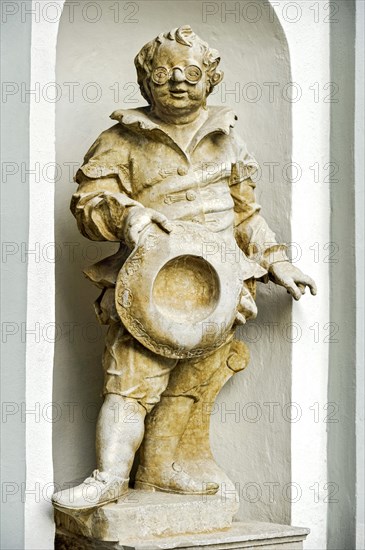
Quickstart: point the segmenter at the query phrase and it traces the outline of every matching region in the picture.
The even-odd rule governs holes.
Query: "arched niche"
[[[280,96],[276,95],[277,103],[266,105],[238,102],[242,135],[260,162],[275,162],[271,149],[280,143],[281,159],[291,159],[301,170],[300,177],[291,183],[291,215],[283,200],[289,201],[289,189],[280,176],[273,185],[260,183],[258,193],[266,218],[283,239],[291,240],[299,246],[300,267],[315,278],[320,290],[315,300],[307,296],[292,306],[291,319],[288,312],[289,304],[286,295],[270,286],[261,288],[259,297],[260,315],[257,321],[263,331],[273,319],[285,332],[278,345],[263,345],[261,332],[241,334],[250,344],[252,355],[251,368],[223,391],[212,419],[212,442],[217,459],[238,482],[241,492],[252,488],[252,494],[243,492],[241,512],[250,517],[286,520],[291,506],[291,523],[312,528],[307,548],[325,548],[327,543],[328,494],[318,496],[314,489],[327,487],[327,424],[313,419],[313,405],[323,406],[329,401],[328,384],[329,353],[326,339],[314,339],[313,328],[327,327],[330,320],[330,273],[328,263],[313,260],[313,249],[325,250],[330,240],[330,188],[313,177],[313,165],[330,166],[330,103],[313,98],[313,85],[330,83],[330,48],[328,14],[322,11],[319,19],[308,2],[300,0],[294,3],[274,3],[276,16],[265,1],[259,4],[271,18],[249,23],[240,16],[237,23],[222,15],[220,3],[214,3],[215,14],[204,22],[199,2],[185,4],[181,22],[187,22],[187,5],[191,11],[190,22],[201,35],[214,44],[223,36],[230,48],[221,50],[228,83],[238,82],[237,64],[245,62],[248,74],[258,74],[265,65],[262,59],[277,57],[275,66],[284,82],[288,64],[286,38],[289,45],[292,79],[302,93],[283,113],[279,109]],[[34,413],[25,417],[27,489],[42,491],[42,498],[28,497],[24,503],[24,547],[29,549],[51,548],[55,529],[50,498],[53,480],[64,483],[84,476],[93,466],[94,422],[101,379],[100,358],[103,342],[102,337],[82,336],[82,330],[93,322],[91,302],[98,292],[82,279],[81,268],[88,262],[81,255],[88,243],[80,238],[68,208],[69,198],[74,189],[69,173],[71,164],[63,166],[58,162],[80,163],[83,153],[97,134],[107,126],[107,114],[115,107],[108,96],[90,106],[72,96],[51,97],[57,70],[61,91],[96,80],[96,69],[102,75],[113,52],[112,34],[121,36],[121,51],[129,63],[115,63],[116,54],[109,63],[113,74],[124,68],[115,81],[108,72],[102,84],[119,82],[128,86],[135,81],[131,59],[139,47],[163,28],[174,26],[180,3],[139,2],[148,9],[128,31],[124,19],[131,16],[130,3],[120,3],[123,24],[106,25],[108,3],[104,3],[104,25],[111,33],[101,32],[101,21],[79,28],[72,6],[62,14],[64,0],[54,0],[50,9],[57,5],[59,15],[47,12],[32,25],[30,88],[37,91],[30,99],[29,140],[30,167],[55,168],[29,177],[29,242],[42,252],[36,262],[29,262],[27,269],[27,327],[42,329],[42,338],[28,338],[26,345],[25,405],[32,411],[36,406],[42,413],[34,422]],[[236,403],[261,404],[269,389],[267,408],[275,407],[278,412],[270,423],[254,417],[255,407],[236,418]],[[282,409],[275,404],[299,404],[299,418],[282,424]],[[55,262],[48,254],[56,231],[58,252]],[[270,125],[270,133],[255,133],[260,119]],[[278,468],[279,484],[265,475],[275,464]],[[45,7],[35,0],[32,4],[34,16]],[[232,404],[234,424],[228,425],[227,413]],[[99,47],[109,54],[96,63]],[[160,19],[148,10],[150,6],[161,9]],[[60,73],[62,60],[72,62]],[[88,45],[82,57],[80,48],[84,40]],[[135,88],[123,88],[125,94],[135,93]],[[292,112],[292,133],[287,123]],[[56,326],[56,336],[46,330]],[[270,294],[268,302],[263,300],[265,291]],[[129,54],[131,42],[138,47]],[[269,342],[279,336],[266,335]],[[107,254],[105,242],[101,254]],[[67,124],[60,125],[62,115]]]
[[[94,440],[96,414],[101,404],[102,373],[101,362],[105,330],[97,324],[91,305],[100,292],[81,275],[83,268],[108,254],[116,245],[107,243],[92,243],[80,235],[69,209],[70,198],[75,189],[71,174],[81,162],[85,152],[101,131],[112,125],[108,115],[117,108],[132,108],[146,104],[137,88],[133,58],[143,44],[161,32],[186,23],[213,47],[220,51],[225,78],[208,102],[232,107],[239,117],[237,128],[261,166],[257,184],[257,200],[262,206],[262,213],[281,241],[291,242],[291,194],[290,171],[292,133],[291,104],[286,86],[291,80],[288,45],[281,25],[269,3],[263,2],[252,12],[252,2],[240,2],[239,13],[224,16],[222,4],[210,3],[219,11],[212,13],[201,3],[164,0],[133,2],[118,2],[106,0],[94,7],[89,2],[65,2],[59,28],[57,48],[56,79],[62,94],[56,105],[56,162],[61,168],[61,175],[56,184],[55,207],[55,239],[60,252],[56,267],[56,325],[61,329],[55,345],[53,399],[63,410],[62,418],[53,426],[54,481],[60,485],[73,484],[90,474],[95,465]],[[247,370],[237,375],[221,392],[212,415],[211,443],[217,460],[238,487],[241,494],[239,519],[290,523],[290,504],[281,491],[273,502],[264,493],[267,481],[285,486],[291,479],[291,426],[282,415],[272,422],[269,403],[277,403],[280,410],[291,400],[291,341],[283,332],[291,323],[291,300],[285,292],[270,285],[259,285],[258,294],[259,315],[256,320],[240,331],[240,338],[247,342],[251,351],[251,363]]]

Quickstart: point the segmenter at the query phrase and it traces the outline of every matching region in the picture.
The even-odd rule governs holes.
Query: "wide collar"
[[[149,132],[153,132],[173,143],[174,146],[186,156],[190,155],[201,141],[208,135],[214,133],[223,133],[228,135],[235,124],[237,117],[230,108],[218,106],[208,106],[208,116],[206,120],[193,137],[186,152],[182,149],[173,139],[159,124],[151,119],[149,113],[151,107],[144,107],[133,109],[123,109],[115,111],[110,115],[111,119],[116,120],[122,125],[131,128],[133,131],[142,133]]]

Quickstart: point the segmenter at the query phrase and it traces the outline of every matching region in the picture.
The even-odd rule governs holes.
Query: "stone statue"
[[[255,201],[253,176],[257,165],[233,129],[237,116],[228,108],[207,106],[207,97],[222,79],[219,54],[185,25],[160,35],[142,48],[134,60],[141,92],[148,103],[147,107],[115,111],[110,117],[118,122],[102,133],[88,151],[76,177],[78,188],[72,199],[71,208],[82,234],[91,240],[120,242],[120,251],[86,270],[86,275],[103,290],[96,304],[96,313],[101,323],[109,325],[103,361],[105,375],[103,403],[98,420],[96,437],[97,469],[79,486],[56,493],[52,500],[56,508],[81,511],[99,507],[117,500],[129,490],[129,477],[136,452],[140,448],[139,464],[135,480],[135,489],[190,495],[215,495],[222,483],[229,483],[227,476],[215,463],[209,447],[209,418],[204,423],[203,404],[212,403],[226,380],[247,365],[249,355],[245,344],[234,339],[235,327],[256,316],[255,293],[256,281],[272,281],[284,287],[298,301],[308,286],[312,295],[316,294],[315,282],[288,261],[285,244],[280,244],[260,213],[260,207]]]

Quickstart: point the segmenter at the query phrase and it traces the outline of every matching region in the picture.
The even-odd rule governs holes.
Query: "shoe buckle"
[[[101,482],[105,484],[107,481],[105,474],[106,473],[101,472],[97,469],[93,471],[91,476],[85,479],[84,483],[86,484],[90,484],[95,482]]]

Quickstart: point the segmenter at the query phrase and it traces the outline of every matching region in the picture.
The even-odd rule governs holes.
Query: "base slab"
[[[232,522],[239,505],[237,498],[229,498],[216,495],[212,496],[194,496],[136,490],[130,490],[128,494],[117,502],[86,512],[55,509],[56,533],[55,550],[125,550],[214,549],[218,550],[229,549],[260,548],[260,550],[301,550],[303,541],[309,533],[308,529],[275,524],[257,522],[253,523]]]
[[[158,537],[165,537],[188,533],[199,533],[225,529],[229,528],[238,509],[239,505],[236,495],[230,498],[222,496],[186,495],[158,492],[151,492],[139,490],[130,490],[128,494],[116,503],[112,503],[87,512],[55,509],[55,520],[57,529],[70,533],[101,541],[116,542],[124,542],[130,540],[143,540]]]
[[[309,529],[259,522],[246,523],[242,522],[234,522],[230,528],[226,530],[197,534],[184,534],[168,537],[156,537],[143,541],[136,539],[118,543],[98,541],[69,533],[59,529],[57,531],[55,549],[60,550],[171,550],[175,549],[186,550],[227,550],[252,549],[256,548],[260,550],[303,550],[303,542],[309,533]]]

